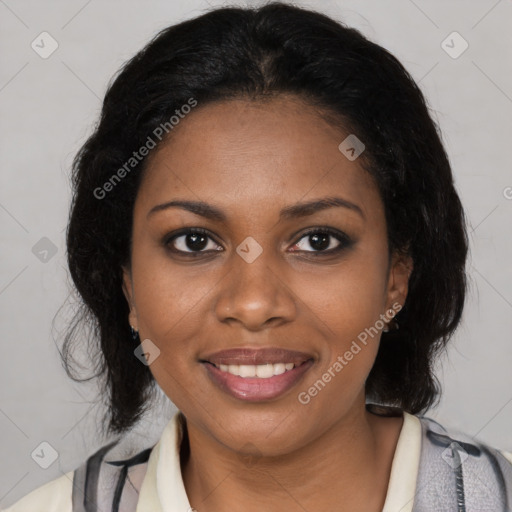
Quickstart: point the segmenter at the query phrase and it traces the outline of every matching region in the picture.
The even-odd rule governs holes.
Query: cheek
[[[197,347],[198,332],[205,316],[200,313],[202,301],[209,288],[201,285],[201,280],[185,280],[181,271],[171,271],[168,264],[154,259],[153,264],[145,265],[138,275],[134,272],[137,279],[134,284],[137,301],[137,311],[141,335],[155,344],[160,352],[150,366],[150,370],[158,384],[172,402],[179,407],[187,409],[187,404],[197,402],[197,391],[194,386],[194,378],[192,363],[195,359]]]
[[[171,263],[163,251],[149,247],[145,248],[141,243],[132,259],[132,268],[138,321],[141,339],[149,339],[157,346],[160,352],[158,356],[150,365],[150,370],[161,387],[174,402],[182,394],[186,392],[187,387],[180,385],[190,379],[191,362],[195,360],[199,337],[198,333],[204,323],[204,302],[212,287],[203,269],[202,274],[191,267],[181,267]]]
[[[132,267],[137,313],[141,329],[146,337],[153,338],[163,343],[168,339],[180,339],[179,332],[192,322],[201,306],[202,301],[211,289],[211,285],[207,277],[209,273],[197,266],[183,264],[179,265],[172,261],[163,248],[156,246],[155,242],[140,237],[137,248],[132,257]]]
[[[329,370],[337,376],[335,385],[329,385],[333,390],[339,386],[356,388],[363,385],[377,354],[381,330],[383,326],[379,316],[385,312],[387,262],[385,248],[381,243],[358,247],[346,260],[329,271],[297,280],[297,286],[301,288],[300,294],[307,298],[303,301],[308,305],[308,314],[325,336],[319,371],[320,375]]]
[[[373,325],[384,311],[386,295],[386,282],[387,258],[383,256],[385,251],[380,244],[373,244],[359,245],[345,260],[329,268],[325,268],[320,272],[299,274],[295,277],[297,290],[311,311],[318,319],[323,321],[331,335],[338,333],[343,333],[343,338],[355,336],[364,329]]]

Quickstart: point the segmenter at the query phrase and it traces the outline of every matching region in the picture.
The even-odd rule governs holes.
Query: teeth
[[[251,365],[224,365],[226,364],[215,365],[222,371],[245,378],[269,378],[273,376],[282,374],[293,369],[295,365],[292,363],[277,363],[275,364]]]

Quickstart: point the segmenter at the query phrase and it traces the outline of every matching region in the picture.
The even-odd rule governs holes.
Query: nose
[[[215,306],[215,312],[219,321],[226,323],[241,323],[246,330],[254,331],[264,329],[271,324],[275,326],[292,321],[296,314],[296,303],[293,292],[286,281],[286,273],[279,270],[279,266],[264,250],[260,256],[250,263],[234,252],[230,261],[231,267],[225,278],[221,281]]]

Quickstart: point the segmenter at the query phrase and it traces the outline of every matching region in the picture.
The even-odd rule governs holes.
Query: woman
[[[506,511],[512,504],[512,455],[481,444],[463,434],[451,432],[422,415],[437,402],[439,387],[431,367],[460,322],[466,291],[465,265],[468,246],[464,215],[447,157],[421,91],[397,59],[353,29],[312,11],[276,3],[256,9],[223,8],[164,30],[124,66],[106,94],[99,124],[74,161],[74,197],[67,234],[69,269],[84,303],[84,318],[95,327],[102,356],[101,369],[110,403],[107,433],[125,434],[149,407],[157,385],[178,408],[158,443],[122,460],[110,455],[120,438],[92,455],[83,465],[25,496],[8,511],[165,511],[277,510],[416,511]],[[70,329],[64,353],[68,354],[78,323]]]

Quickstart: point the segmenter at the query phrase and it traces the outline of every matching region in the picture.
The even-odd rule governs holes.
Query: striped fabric
[[[434,420],[422,417],[422,442],[419,469],[415,495],[413,512],[512,512],[512,457],[478,442],[463,433],[449,432]]]
[[[432,419],[414,416],[404,412],[404,422],[396,448],[383,512],[512,512],[512,454],[491,448],[461,433],[447,430]],[[157,444],[142,450],[132,457],[120,460],[108,455],[120,440],[115,441],[99,449],[74,471],[34,491],[5,511],[8,512],[188,512],[192,510],[182,481],[180,465],[180,449],[186,429],[185,417],[179,411],[169,422]],[[368,404],[368,408],[377,414],[394,416],[403,413],[396,409]],[[73,473],[72,486],[69,480]]]
[[[76,469],[74,473],[72,498],[73,512],[87,512],[110,511],[115,512],[135,510],[138,499],[142,478],[145,474],[150,453],[153,447],[145,449],[129,459],[116,461],[105,461],[105,455],[120,441],[118,440],[99,450],[87,459],[83,465]],[[135,482],[133,476],[135,472],[139,476]]]

